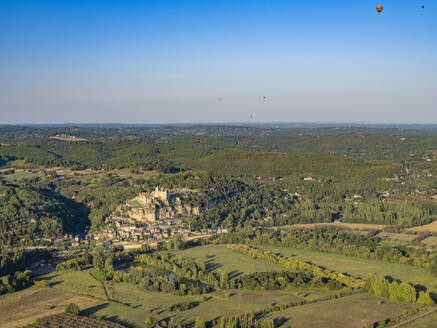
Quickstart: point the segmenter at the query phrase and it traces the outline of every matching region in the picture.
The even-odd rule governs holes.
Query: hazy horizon
[[[71,1],[37,0],[5,1],[0,6],[0,124],[69,124],[114,122],[132,124],[213,123],[344,122],[366,124],[424,124],[437,123],[437,2],[423,1],[426,9],[421,9],[422,2],[403,0],[385,0],[383,13],[379,15],[374,8],[379,2],[337,0],[333,1],[311,0],[301,2],[253,0],[210,2],[196,0],[150,1],[129,0],[108,2],[101,0],[83,2]]]

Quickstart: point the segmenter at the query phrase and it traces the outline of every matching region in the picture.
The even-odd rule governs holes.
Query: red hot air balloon
[[[196,143],[200,143],[200,139],[196,139]]]

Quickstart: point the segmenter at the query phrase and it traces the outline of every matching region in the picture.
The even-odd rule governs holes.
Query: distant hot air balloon
[[[222,100],[222,98],[218,98],[218,101],[221,102]]]
[[[225,128],[228,129],[230,127],[227,125],[225,125]]]
[[[426,7],[423,5],[420,7],[423,9]]]
[[[253,119],[254,117],[254,115],[252,114],[250,114],[250,118]]]
[[[377,5],[376,10],[377,10],[379,14],[383,11],[383,6],[381,5]]]
[[[200,139],[196,139],[196,143],[200,143]]]

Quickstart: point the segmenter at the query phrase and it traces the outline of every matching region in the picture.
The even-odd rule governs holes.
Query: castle
[[[141,192],[137,197],[127,202],[129,209],[127,214],[135,220],[140,221],[154,222],[160,219],[167,219],[179,217],[183,217],[193,215],[198,215],[201,210],[197,207],[192,207],[188,205],[183,205],[182,201],[184,194],[173,194],[158,185],[153,192],[148,193],[146,192]]]

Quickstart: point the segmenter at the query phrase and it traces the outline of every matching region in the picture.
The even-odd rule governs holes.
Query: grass
[[[177,255],[194,258],[198,260],[207,262],[207,268],[210,271],[217,271],[224,270],[235,275],[243,273],[263,272],[272,271],[284,271],[283,267],[260,260],[253,259],[243,254],[234,251],[230,249],[225,245],[206,245],[208,246],[195,247],[180,251],[174,252]]]
[[[434,312],[422,318],[420,318],[410,323],[402,327],[404,328],[434,328],[436,327],[437,319],[437,311],[434,311]]]
[[[4,175],[3,176],[6,181],[12,183],[20,181],[24,179],[28,179],[37,177],[41,177],[44,175],[40,173],[22,172],[18,172],[16,173]]]
[[[134,284],[100,281],[95,278],[93,268],[81,271],[69,271],[53,272],[39,278],[49,282],[51,288],[39,288],[33,287],[20,292],[0,296],[0,327],[18,327],[34,322],[36,318],[64,311],[67,304],[73,302],[79,305],[83,314],[93,317],[126,322],[137,327],[143,327],[146,316],[150,314],[160,319],[174,317],[184,323],[192,323],[197,316],[209,320],[225,315],[228,316],[263,309],[272,305],[282,304],[305,299],[314,299],[336,291],[296,290],[263,291],[259,290],[224,290],[204,295],[182,296],[140,290]],[[386,301],[382,303],[378,298],[363,294],[356,296],[298,307],[273,314],[284,318],[286,325],[291,322],[294,327],[328,327],[332,322],[332,327],[360,327],[364,324],[390,317],[411,307],[410,305]],[[360,276],[373,272],[388,274],[403,280],[401,273],[406,277],[414,277],[415,282],[427,278],[436,281],[426,271],[410,266],[390,264],[384,262],[359,259],[333,254],[277,247],[269,249],[288,255],[294,254],[330,268]],[[247,256],[231,250],[225,245],[209,245],[174,252],[179,255],[196,258],[208,262],[209,270],[226,270],[235,274],[260,271],[283,270],[281,266],[272,265],[266,262],[254,260]],[[178,312],[170,312],[171,305],[183,302],[193,302],[198,305],[188,311]]]
[[[50,273],[42,277],[53,287],[41,289],[33,287],[22,292],[0,296],[0,327],[16,327],[33,322],[39,317],[64,311],[67,304],[71,302],[77,303],[81,309],[83,314],[88,316],[126,322],[138,327],[142,327],[146,316],[150,314],[161,319],[173,316],[186,323],[192,322],[196,317],[200,316],[207,320],[226,315],[239,314],[265,308],[274,304],[285,304],[293,301],[307,299],[316,299],[321,296],[336,292],[334,291],[300,290],[274,291],[250,290],[229,290],[219,291],[205,295],[181,296],[140,290],[134,285],[126,283],[106,282],[102,283],[91,277],[92,269],[80,271],[66,271]],[[181,302],[196,302],[197,306],[187,311],[181,312],[170,312],[170,306]],[[26,295],[25,300],[17,295]],[[106,289],[108,297],[104,294]],[[18,310],[13,312],[10,308]]]
[[[407,229],[410,231],[419,231],[432,232],[437,233],[437,221],[435,221],[431,223],[426,225],[420,226],[415,227]]]
[[[425,245],[428,248],[436,249],[437,247],[437,237],[431,236],[421,241],[421,243]]]
[[[285,327],[302,328],[306,327],[341,328],[360,328],[367,324],[394,316],[414,307],[413,305],[393,302],[385,300],[383,301],[376,297],[366,294],[357,295],[329,301],[305,305],[278,312],[273,313],[268,317],[277,319],[282,323],[279,327]]]
[[[105,300],[107,299],[105,291],[101,283],[94,278],[90,273],[92,273],[92,270],[77,271],[71,271],[69,270],[60,272],[56,271],[48,274],[43,277],[48,280],[50,284],[54,286],[55,288],[74,293],[80,295],[85,295],[94,297],[100,299]]]
[[[269,250],[275,253],[279,253],[288,257],[296,256],[298,258],[327,268],[331,270],[349,274],[356,277],[365,278],[368,274],[375,273],[382,275],[387,275],[397,279],[415,284],[419,284],[427,287],[430,291],[437,292],[437,280],[428,270],[410,265],[402,264],[398,264],[375,260],[364,259],[336,254],[326,253],[310,250],[299,249],[283,247],[261,246],[260,248]]]
[[[225,315],[230,315],[259,310],[274,304],[285,304],[295,300],[312,299],[331,293],[335,293],[335,291],[312,291],[306,290],[284,291],[240,290],[227,290],[215,292],[205,295],[183,296],[175,296],[170,294],[142,291],[129,284],[121,283],[110,283],[108,286],[114,299],[130,305],[131,309],[135,309],[135,313],[130,310],[129,321],[143,323],[146,313],[151,313],[155,316],[161,318],[176,316],[177,319],[187,323],[192,321],[199,316],[209,320]],[[168,308],[172,305],[181,302],[195,302],[199,304],[195,307],[187,311],[179,312],[171,312]],[[112,305],[102,311],[95,313],[100,316],[112,313],[122,318],[125,314],[117,310],[116,306]]]
[[[285,226],[279,226],[278,228],[282,229],[286,228],[293,229],[310,228],[314,228],[328,226],[350,229],[361,231],[376,230],[382,230],[386,225],[371,224],[351,223],[313,223],[309,224],[297,224]]]
[[[381,232],[375,236],[385,240],[399,243],[404,244],[411,244],[411,243],[416,237],[416,236],[412,234],[400,233]]]
[[[64,312],[69,303],[76,303],[82,309],[93,307],[100,305],[102,301],[89,297],[81,296],[71,292],[58,288],[39,288],[33,287],[28,289],[10,294],[0,295],[0,328],[11,328],[20,327],[34,322],[37,318],[57,313]]]

